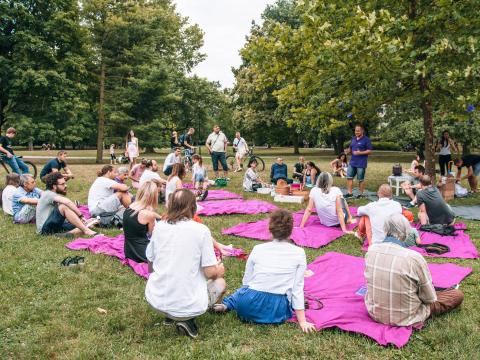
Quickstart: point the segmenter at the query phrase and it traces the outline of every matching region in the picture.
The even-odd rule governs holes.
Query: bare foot
[[[307,269],[304,273],[304,277],[307,278],[308,278],[314,275],[315,273],[311,270]]]
[[[213,311],[219,313],[223,313],[227,311],[227,309],[226,305],[222,304],[214,304],[212,308]]]

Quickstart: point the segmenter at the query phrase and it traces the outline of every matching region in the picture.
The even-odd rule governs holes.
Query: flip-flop
[[[69,256],[65,258],[61,261],[60,265],[63,266],[71,266],[69,265],[72,259],[73,258]]]
[[[87,238],[92,238],[98,235],[102,235],[102,236],[104,235],[97,232],[93,232],[95,233],[90,235],[85,234],[84,237]]]

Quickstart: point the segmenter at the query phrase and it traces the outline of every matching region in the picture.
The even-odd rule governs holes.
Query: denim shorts
[[[62,233],[70,231],[76,228],[75,226],[68,222],[64,216],[60,212],[57,205],[47,219],[43,225],[41,230],[41,234],[48,235],[46,234]]]
[[[202,174],[195,174],[194,181],[197,182],[204,182],[205,180],[204,175]]]
[[[364,181],[366,170],[366,168],[354,167],[350,165],[349,165],[347,169],[347,179],[354,179],[356,175],[358,181],[360,182]]]

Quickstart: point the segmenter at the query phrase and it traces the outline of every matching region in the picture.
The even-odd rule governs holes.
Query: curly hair
[[[272,235],[274,239],[281,240],[289,240],[293,229],[293,218],[290,212],[286,210],[280,209],[273,212],[270,216],[269,226],[269,230]]]
[[[57,185],[58,180],[64,177],[63,176],[60,172],[53,172],[49,174],[44,178],[47,190],[53,190],[54,185]]]

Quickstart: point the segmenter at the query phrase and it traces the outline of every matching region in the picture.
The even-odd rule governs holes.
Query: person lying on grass
[[[212,308],[217,312],[236,311],[239,318],[244,321],[262,324],[280,324],[292,317],[294,311],[301,329],[305,333],[315,331],[314,324],[307,322],[305,315],[304,288],[304,277],[306,269],[306,255],[303,249],[295,245],[289,240],[293,227],[293,218],[289,211],[280,209],[270,214],[269,229],[274,240],[270,242],[255,246],[248,258],[243,279],[243,286],[234,293],[223,300],[222,304],[217,304]]]
[[[310,198],[299,228],[304,228],[305,224],[310,216],[314,208],[315,208],[321,224],[331,227],[340,225],[340,226],[344,233],[353,234],[352,231],[347,230],[347,224],[352,224],[356,222],[356,220],[352,218],[349,208],[339,188],[333,186],[333,179],[331,174],[327,172],[323,172],[318,176],[317,186],[312,189],[309,195]]]
[[[64,175],[57,171],[49,174],[44,177],[47,191],[43,191],[36,207],[36,219],[37,233],[44,235],[49,235],[54,234],[62,236],[72,236],[82,234],[88,236],[94,236],[98,233],[89,228],[99,223],[95,217],[85,221],[84,216],[75,204],[65,196],[67,193],[67,184]]]
[[[174,191],[170,197],[165,219],[156,223],[150,242],[146,250],[146,256],[149,262],[150,275],[146,285],[145,298],[152,307],[166,317],[165,321],[166,325],[175,323],[177,330],[192,338],[196,338],[199,332],[194,319],[203,314],[219,300],[225,291],[226,284],[223,278],[225,270],[223,264],[217,260],[215,255],[212,236],[208,227],[193,220],[196,210],[196,201],[194,193],[186,189],[179,189]]]
[[[35,222],[36,207],[42,192],[43,191],[36,187],[36,180],[31,174],[22,174],[20,177],[19,187],[15,191],[12,197],[13,222],[19,224],[25,224]]]

